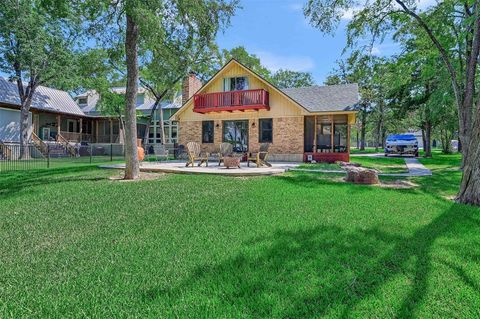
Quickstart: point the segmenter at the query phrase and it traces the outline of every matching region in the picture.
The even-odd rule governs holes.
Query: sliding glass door
[[[232,144],[234,152],[248,152],[248,120],[241,120],[237,121],[223,121],[223,142],[227,142]]]

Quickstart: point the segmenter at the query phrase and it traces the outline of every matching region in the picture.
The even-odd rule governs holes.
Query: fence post
[[[111,144],[110,147],[110,161],[113,161],[113,144]]]
[[[50,168],[50,145],[47,145],[47,168]]]
[[[92,163],[93,149],[93,147],[90,143],[90,165]]]

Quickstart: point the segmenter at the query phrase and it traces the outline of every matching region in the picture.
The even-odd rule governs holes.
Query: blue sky
[[[220,48],[230,49],[241,45],[245,47],[249,53],[254,53],[260,58],[263,65],[273,71],[283,68],[299,71],[307,71],[312,73],[317,84],[322,84],[329,73],[335,66],[335,61],[342,58],[342,51],[345,46],[346,40],[345,28],[353,12],[346,12],[335,34],[327,35],[309,25],[308,21],[303,14],[303,6],[306,1],[292,0],[241,0],[241,7],[232,19],[230,27],[217,37]],[[374,45],[371,53],[384,56],[396,53],[397,45],[388,40],[383,43]],[[419,0],[419,7],[431,4],[434,0]]]

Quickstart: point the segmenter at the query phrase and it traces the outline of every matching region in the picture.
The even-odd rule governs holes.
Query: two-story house
[[[356,112],[354,108],[360,98],[357,84],[279,89],[237,61],[232,59],[216,73],[205,85],[201,86],[199,80],[192,74],[184,83],[184,96],[190,96],[193,90],[195,92],[172,118],[179,121],[179,144],[185,144],[191,141],[200,143],[205,151],[214,152],[218,149],[218,145],[223,142],[232,143],[236,152],[254,152],[258,150],[261,143],[270,143],[270,159],[285,161],[306,161],[311,160],[332,162],[337,160],[348,161],[350,145],[350,126],[355,123]]]

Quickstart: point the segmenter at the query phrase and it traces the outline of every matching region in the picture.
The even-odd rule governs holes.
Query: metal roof
[[[50,112],[71,114],[81,116],[85,115],[69,94],[68,92],[50,88],[43,86],[39,86],[34,93],[32,101],[31,108]],[[21,104],[17,86],[15,83],[10,82],[5,79],[0,77],[0,102],[2,103],[16,105],[20,106]]]
[[[283,92],[305,108],[310,112],[320,112],[343,111],[354,111],[354,108],[359,100],[358,84],[343,84],[341,85],[317,86],[294,88],[286,88],[280,90]]]

